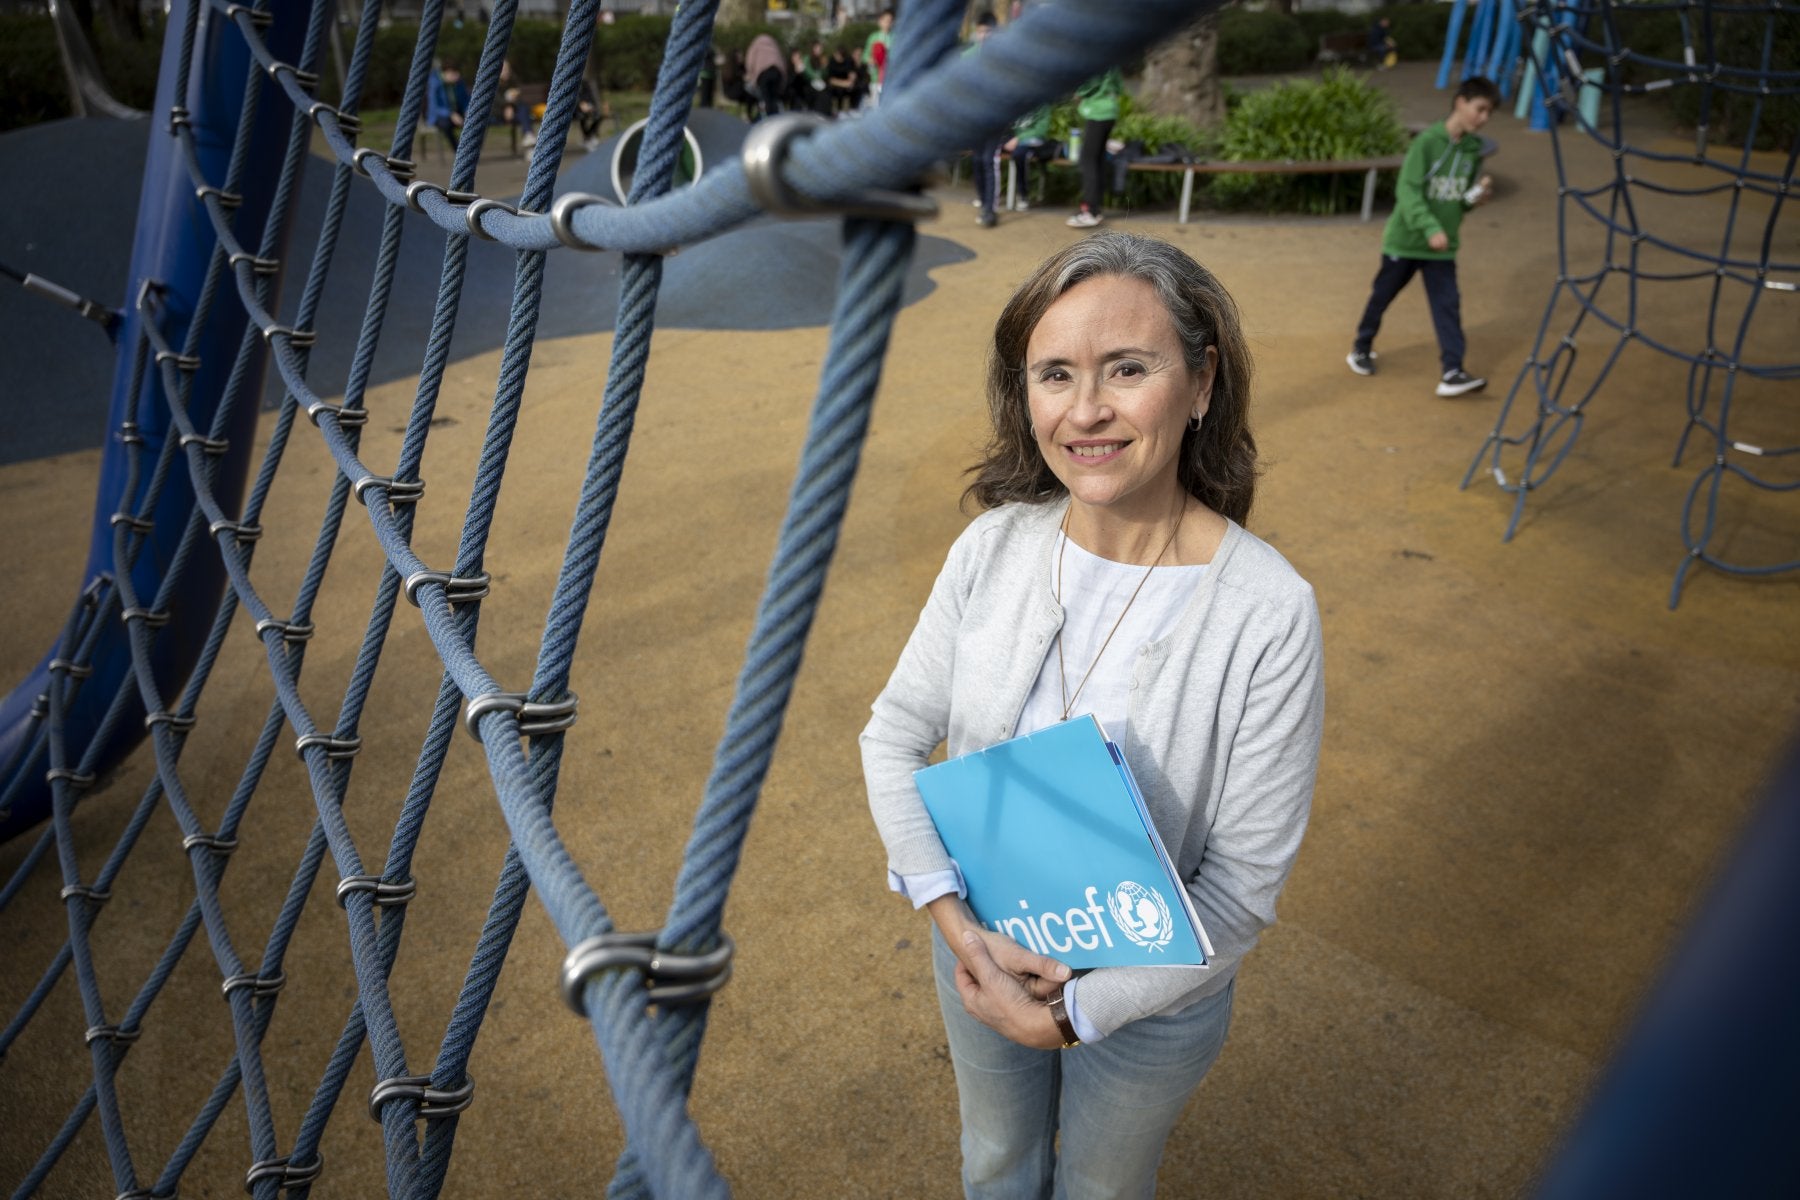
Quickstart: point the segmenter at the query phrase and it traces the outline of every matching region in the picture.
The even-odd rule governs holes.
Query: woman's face
[[[1173,320],[1151,284],[1135,278],[1103,275],[1083,281],[1068,290],[1047,309],[1028,340],[1025,364],[1028,404],[1038,449],[1076,503],[1135,518],[1154,518],[1167,513],[1173,503],[1182,439],[1191,416],[1206,412],[1218,357],[1210,346],[1204,371],[1189,372]]]

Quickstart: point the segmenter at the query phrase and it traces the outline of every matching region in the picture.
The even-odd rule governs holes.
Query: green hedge
[[[1271,11],[1227,10],[1220,19],[1219,66],[1224,75],[1279,73],[1307,69],[1315,61],[1321,37],[1346,32],[1364,33],[1382,15],[1390,19],[1399,57],[1410,60],[1434,60],[1440,57],[1448,30],[1450,6],[1441,4],[1402,4],[1359,15],[1328,10],[1285,15]]]
[[[1231,9],[1221,15],[1218,52],[1221,72],[1228,75],[1284,72],[1306,67],[1316,55],[1317,38],[1306,33],[1300,22],[1293,17],[1274,12]]]
[[[1392,99],[1349,70],[1333,67],[1320,79],[1289,80],[1244,96],[1228,116],[1220,145],[1221,157],[1228,161],[1325,161],[1355,159],[1400,153],[1408,142]],[[1302,211],[1323,214],[1360,206],[1360,189],[1354,176],[1229,174],[1215,177],[1208,191],[1212,201],[1226,207],[1253,207],[1268,211]]]

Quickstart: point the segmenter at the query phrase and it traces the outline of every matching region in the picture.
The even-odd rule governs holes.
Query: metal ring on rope
[[[741,162],[752,201],[772,216],[799,218],[830,214],[909,222],[934,218],[938,213],[936,202],[920,194],[868,188],[834,204],[814,201],[793,190],[780,173],[794,140],[807,136],[830,123],[817,114],[785,113],[766,118],[752,126],[743,144]]]
[[[577,720],[578,697],[570,692],[560,701],[539,703],[528,702],[525,693],[491,692],[470,699],[464,716],[465,728],[478,743],[482,740],[479,725],[480,718],[489,712],[496,711],[512,712],[518,716],[518,731],[520,736],[529,737],[561,732],[573,726]]]
[[[431,1088],[431,1075],[397,1076],[378,1082],[371,1091],[369,1109],[370,1117],[380,1123],[382,1106],[392,1100],[406,1098],[418,1101],[417,1119],[438,1119],[459,1114],[472,1104],[474,1077],[465,1073],[463,1084],[453,1089]]]
[[[493,235],[488,233],[480,224],[481,218],[487,211],[501,211],[513,216],[528,216],[539,215],[496,199],[479,197],[470,202],[465,213],[465,221],[470,235],[478,239],[492,242],[499,240]]]
[[[574,249],[586,251],[599,251],[606,248],[586,241],[574,233],[571,223],[572,213],[581,208],[594,205],[617,206],[611,201],[599,196],[580,192],[569,192],[556,199],[549,211],[550,225],[555,236],[562,244]]]
[[[588,1018],[585,994],[586,983],[603,971],[619,968],[633,968],[642,975],[651,1003],[663,1005],[687,1004],[702,1000],[721,989],[732,976],[735,945],[730,936],[721,932],[719,946],[700,955],[685,955],[657,950],[657,931],[639,933],[608,932],[579,942],[566,956],[558,979],[563,1002],[580,1017]]]
[[[360,117],[348,113],[322,100],[311,104],[307,111],[307,118],[315,124],[322,124],[319,119],[322,114],[329,113],[335,118],[341,131],[350,137],[356,136],[360,131],[361,126]]]
[[[481,198],[478,193],[457,191],[451,191],[441,185],[426,180],[417,180],[408,184],[405,191],[405,201],[408,206],[422,215],[426,215],[419,198],[421,194],[428,191],[437,193],[452,205],[471,205]]]

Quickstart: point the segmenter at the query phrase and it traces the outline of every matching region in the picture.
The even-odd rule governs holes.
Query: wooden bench
[[[1385,170],[1397,171],[1404,162],[1403,154],[1353,160],[1321,161],[1301,161],[1227,162],[1210,160],[1190,162],[1132,162],[1127,170],[1163,173],[1181,172],[1184,176],[1179,206],[1178,223],[1188,224],[1195,176],[1203,174],[1332,174],[1361,172],[1365,174],[1361,215],[1363,221],[1371,221],[1378,173]],[[1007,200],[1008,209],[1015,208],[1017,198],[1016,165],[1008,161]],[[1073,161],[1064,158],[1049,160],[1051,166],[1078,166]]]
[[[495,111],[497,116],[504,113],[504,106],[510,103],[524,108],[530,115],[534,132],[541,123],[547,102],[548,84],[517,84],[507,90],[516,90],[518,94],[515,100],[507,100],[503,92]],[[512,156],[519,155],[519,127],[515,118],[512,122],[507,122]]]
[[[1316,60],[1320,63],[1342,63],[1365,64],[1373,57],[1370,51],[1367,32],[1351,30],[1320,36]]]

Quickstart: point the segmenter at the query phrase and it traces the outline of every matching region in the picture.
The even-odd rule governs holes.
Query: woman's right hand
[[[993,961],[1020,982],[1034,999],[1045,1002],[1060,989],[1071,976],[1070,968],[1056,959],[1033,952],[1006,935],[976,926],[976,932]],[[951,945],[965,965],[973,969],[968,952],[961,941],[952,941]]]

